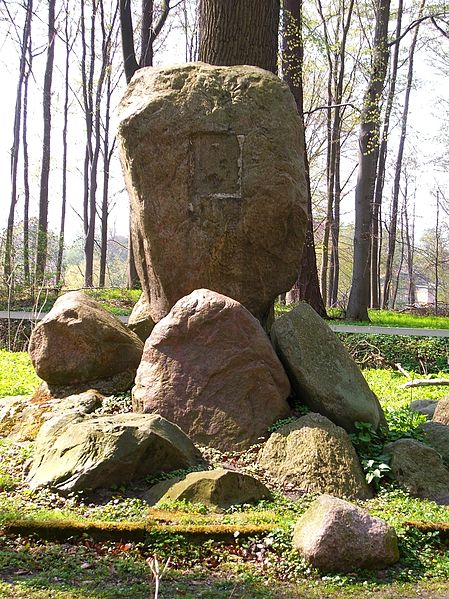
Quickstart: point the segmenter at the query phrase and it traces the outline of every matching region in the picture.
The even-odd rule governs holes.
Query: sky
[[[438,148],[434,140],[440,131],[441,122],[439,98],[448,84],[422,50],[416,57],[417,88],[412,91],[407,144],[408,151],[417,159],[416,226],[418,234],[433,225],[435,216],[433,191],[436,179],[443,185],[448,183],[447,174],[442,173],[433,166],[433,155]],[[10,154],[18,64],[18,56],[13,44],[2,36],[0,44],[0,67],[2,78],[2,91],[0,98],[1,121],[0,148],[0,179],[3,183],[1,191],[0,212],[0,226],[5,227],[10,197]],[[83,138],[75,133],[83,130],[83,122],[78,116],[71,116],[70,146],[69,205],[67,224],[67,237],[69,242],[81,235],[82,228],[79,214],[82,198]],[[52,155],[54,162],[51,178],[51,190],[49,216],[50,226],[57,231],[59,225],[60,199],[60,179],[59,168],[61,153],[61,117],[55,112],[53,119]],[[113,162],[111,185],[115,207],[110,216],[110,233],[127,236],[128,231],[127,206],[128,202],[118,159]],[[42,120],[40,102],[39,84],[34,87],[33,110],[30,116],[29,134],[32,156],[31,177],[39,177],[40,140],[42,135]],[[160,52],[156,60],[159,64],[172,64],[185,61],[182,41],[170,42],[171,51]],[[350,193],[343,201],[342,212],[349,221],[353,218],[354,193]],[[35,61],[35,77],[40,83],[45,62],[45,51]],[[53,93],[56,100],[61,91],[61,75],[55,71]],[[124,91],[125,84],[123,79],[120,93]],[[78,67],[76,63],[71,66],[75,72]],[[37,197],[33,204],[37,206]]]

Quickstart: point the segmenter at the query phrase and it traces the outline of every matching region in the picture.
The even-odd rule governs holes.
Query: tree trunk
[[[397,20],[395,37],[398,41],[394,46],[389,89],[387,99],[382,130],[382,134],[378,157],[377,173],[373,206],[371,243],[371,308],[379,309],[381,301],[380,294],[380,267],[381,235],[382,231],[380,218],[385,177],[386,162],[388,146],[388,138],[390,126],[390,121],[395,92],[398,68],[400,41],[402,27],[403,5],[403,0],[399,0],[397,12]]]
[[[352,281],[347,311],[347,319],[359,321],[368,320],[369,291],[370,287],[370,249],[372,210],[378,148],[380,123],[380,105],[387,69],[389,54],[389,49],[387,41],[390,4],[390,0],[378,0],[371,71],[367,90],[365,94],[359,134],[359,159],[358,174],[355,195],[355,217],[354,250]]]
[[[44,79],[43,102],[43,121],[44,125],[40,185],[39,209],[37,239],[36,256],[36,284],[42,284],[45,273],[47,256],[48,234],[48,217],[50,158],[51,130],[51,96],[54,58],[54,49],[56,37],[55,22],[55,0],[49,0],[48,5],[49,10],[48,15],[48,42],[46,66]]]
[[[401,134],[397,157],[396,161],[392,200],[391,217],[388,240],[388,249],[384,284],[383,303],[383,308],[388,309],[390,298],[390,289],[393,272],[393,265],[396,242],[398,208],[403,157],[407,130],[407,125],[411,90],[413,80],[414,54],[417,42],[419,30],[419,22],[415,27],[411,45],[410,44],[408,59],[408,70],[404,104],[401,126]],[[418,18],[420,18],[425,5],[425,0],[421,1]]]
[[[280,5],[279,0],[234,0],[228,3],[221,0],[200,0],[200,12],[199,23],[200,31],[199,60],[214,65],[230,65],[247,64],[256,66],[277,73],[278,34]]]
[[[23,232],[23,256],[24,278],[25,286],[29,288],[31,284],[30,253],[29,234],[29,218],[30,196],[29,167],[28,136],[28,114],[29,80],[32,70],[32,62],[33,58],[32,49],[31,30],[28,42],[28,66],[25,75],[24,82],[23,105],[23,123],[22,132],[23,156],[24,201]],[[28,7],[32,9],[32,2],[30,2]]]
[[[65,224],[66,214],[67,192],[67,174],[68,152],[68,121],[69,99],[69,83],[70,61],[70,55],[73,44],[70,43],[69,20],[68,2],[65,7],[65,21],[64,25],[65,35],[65,75],[63,121],[62,142],[63,150],[62,173],[61,206],[60,228],[59,233],[56,272],[56,287],[60,287],[62,275],[62,266],[64,247]]]
[[[141,29],[141,56],[139,62],[137,61],[135,48],[131,8],[131,0],[120,0],[119,7],[120,22],[125,75],[128,84],[135,72],[141,67],[153,65],[154,49],[154,43],[165,23],[170,10],[170,0],[162,0],[160,8],[161,12],[158,21],[154,23],[154,4],[153,0],[142,0]],[[128,256],[128,289],[136,289],[139,285],[139,281],[137,271],[135,265],[135,254],[132,245],[132,226],[130,218],[129,225]]]
[[[320,316],[327,318],[326,310],[320,290],[316,261],[313,226],[309,165],[305,138],[305,134],[303,138],[304,150],[304,159],[307,193],[307,215],[308,219],[305,242],[299,267],[298,278],[293,288],[288,295],[290,302],[305,301],[311,305]],[[302,80],[303,48],[301,30],[302,0],[284,0],[284,27],[282,59],[284,79],[288,84],[294,96],[300,117],[304,127],[303,106],[303,87]]]
[[[20,144],[20,136],[22,116],[22,97],[24,81],[26,76],[27,58],[31,34],[31,23],[33,12],[33,7],[32,0],[30,0],[27,6],[24,26],[22,36],[20,51],[19,74],[16,96],[13,131],[13,144],[11,150],[11,196],[9,212],[6,231],[4,263],[3,268],[5,281],[9,282],[12,272],[13,234],[14,230],[15,210],[17,202],[17,187],[18,167]]]

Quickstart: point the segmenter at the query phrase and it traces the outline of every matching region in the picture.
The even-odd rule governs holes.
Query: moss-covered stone
[[[50,419],[41,429],[37,437],[34,458],[28,478],[29,484],[33,488],[48,486],[60,492],[66,493],[89,489],[106,488],[141,478],[147,475],[187,468],[197,465],[202,461],[201,454],[181,429],[158,415],[126,414],[96,417],[83,417],[79,413]]]
[[[344,429],[335,425],[327,418],[319,414],[311,413],[282,427],[272,434],[260,452],[258,459],[259,464],[280,481],[291,483],[302,490],[311,493],[329,493],[341,497],[350,497],[367,498],[371,496],[371,492],[366,482],[359,460],[348,435]]]
[[[400,487],[416,497],[430,499],[442,503],[449,503],[449,472],[445,467],[439,454],[436,450],[414,439],[401,439],[385,446],[385,451],[391,454],[391,472]]]
[[[233,505],[238,505],[252,503],[262,499],[270,498],[270,493],[264,484],[251,476],[230,470],[217,469],[210,471],[192,472],[182,478],[167,480],[157,484],[149,490],[143,498],[152,505],[158,502],[181,500],[206,505],[216,509],[226,509]]]
[[[314,411],[326,416],[335,423],[350,432],[355,431],[354,422],[370,422],[375,429],[386,422],[383,411],[376,396],[370,389],[359,369],[335,334],[308,304],[300,304],[292,310],[276,320],[271,330],[271,336],[274,347],[285,367],[298,398]]]

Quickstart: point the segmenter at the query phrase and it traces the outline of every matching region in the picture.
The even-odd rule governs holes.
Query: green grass
[[[335,317],[332,324],[353,324],[363,326],[379,326],[388,327],[411,328],[449,329],[449,317],[441,316],[425,316],[401,312],[382,310],[368,310],[369,321],[363,322],[353,322],[341,319],[337,310],[329,310],[329,317]]]
[[[419,399],[439,400],[449,394],[449,388],[443,386],[427,387],[423,387],[404,389],[400,387],[408,381],[401,373],[392,370],[366,369],[362,371],[370,387],[378,397],[383,408],[400,408],[410,405],[411,401]],[[447,378],[447,373],[438,373],[436,377]],[[411,372],[412,378],[421,378],[421,375]]]
[[[5,350],[0,350],[0,397],[31,394],[42,381],[36,374],[32,366],[31,361],[27,353],[23,352],[9,352]]]
[[[129,315],[134,305],[140,297],[141,290],[131,290],[120,288],[104,288],[102,289],[87,289],[81,290],[86,294],[102,304],[105,309],[117,315]],[[14,298],[10,302],[5,294],[0,294],[0,310],[9,310],[14,311],[47,312],[52,308],[59,294],[53,291],[46,296],[41,295],[36,299],[31,299],[30,295],[25,293]],[[60,295],[71,290],[64,289]]]

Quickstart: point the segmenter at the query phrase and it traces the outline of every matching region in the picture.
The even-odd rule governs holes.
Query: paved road
[[[373,326],[341,325],[331,324],[331,329],[338,332],[349,333],[376,334],[404,335],[413,336],[448,337],[449,337],[449,329],[434,329],[412,328],[384,327]],[[14,312],[0,311],[0,319],[5,319],[10,318],[16,320],[38,320],[44,317],[45,313],[37,314],[26,312]],[[118,316],[119,319],[126,323],[129,318],[126,316]]]

